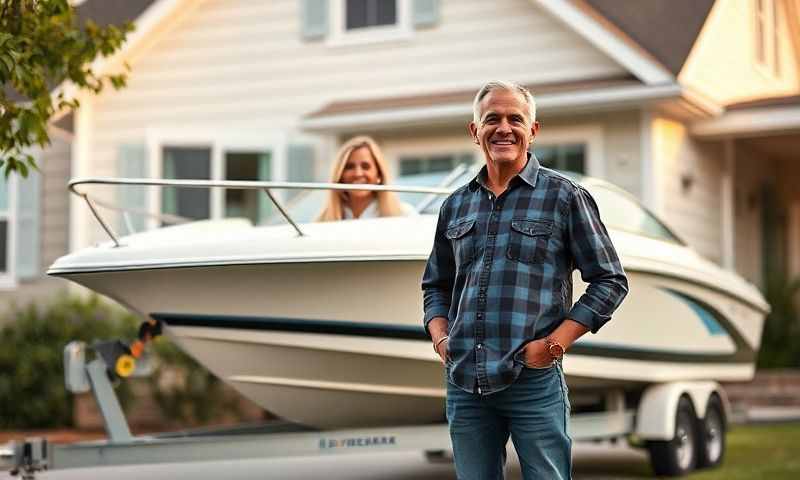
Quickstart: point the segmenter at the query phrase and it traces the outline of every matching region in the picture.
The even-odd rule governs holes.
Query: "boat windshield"
[[[641,205],[632,195],[610,184],[599,183],[591,181],[587,182],[582,175],[571,172],[558,172],[581,184],[590,191],[598,206],[603,221],[607,227],[679,244],[686,244],[662,222]],[[403,176],[398,178],[393,184],[400,186],[438,187],[448,187],[457,188],[465,184],[475,176],[483,164],[478,163],[471,166],[461,165],[450,171]],[[325,190],[308,190],[297,195],[287,205],[288,214],[298,223],[313,222],[318,216],[329,192]],[[410,193],[397,193],[400,200],[409,204],[422,214],[436,214],[447,196]],[[284,217],[277,214],[268,218],[268,224],[285,223]]]

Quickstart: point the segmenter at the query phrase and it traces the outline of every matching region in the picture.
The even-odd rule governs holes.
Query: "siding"
[[[717,263],[721,263],[721,174],[723,166],[723,151],[721,143],[701,143],[690,137],[684,123],[664,117],[655,117],[652,123],[652,144],[654,171],[661,200],[659,209],[667,223],[688,243],[702,255]],[[691,178],[691,185],[684,187],[682,178]]]
[[[800,87],[797,54],[790,36],[785,8],[780,9],[778,26],[780,33],[779,43],[781,76],[777,78],[771,73],[756,65],[755,40],[754,1],[744,0],[717,0],[679,78],[681,84],[688,86],[722,104],[727,104],[754,98],[794,94]]]
[[[70,175],[70,143],[62,138],[51,135],[52,144],[38,156],[38,164],[42,172],[42,198],[40,204],[40,260],[41,276],[35,279],[20,281],[16,289],[0,291],[0,313],[7,310],[12,303],[21,306],[34,302],[40,303],[68,286],[65,280],[47,277],[44,272],[54,260],[68,252],[68,235],[69,207],[67,185]],[[4,321],[0,316],[0,322]]]
[[[500,0],[492,3],[479,0],[443,0],[439,25],[415,31],[410,39],[348,46],[327,46],[325,41],[308,42],[301,39],[299,0],[260,2],[240,0],[210,0],[191,4],[152,35],[147,46],[138,49],[128,61],[132,67],[128,87],[120,92],[106,90],[100,97],[83,100],[91,103],[88,125],[90,137],[83,152],[91,152],[91,159],[81,160],[83,173],[94,175],[114,175],[114,158],[118,144],[144,141],[148,132],[175,128],[259,132],[293,132],[301,117],[335,100],[407,95],[429,92],[475,88],[488,79],[503,78],[528,83],[570,81],[621,75],[624,69],[528,0]],[[84,243],[103,237],[91,235]]]

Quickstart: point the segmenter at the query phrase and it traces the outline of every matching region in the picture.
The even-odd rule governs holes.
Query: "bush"
[[[790,280],[781,274],[774,274],[767,278],[764,294],[771,308],[770,314],[766,317],[758,363],[758,368],[800,368],[800,314],[797,308],[800,290],[800,277]]]
[[[0,428],[16,428],[20,429],[64,427],[73,425],[73,396],[64,387],[63,360],[63,348],[69,341],[80,340],[90,344],[96,340],[119,338],[133,338],[138,322],[134,316],[101,301],[98,296],[80,297],[63,294],[44,308],[31,304],[23,308],[12,308],[0,332]],[[123,384],[116,392],[123,405],[130,400],[130,390]]]

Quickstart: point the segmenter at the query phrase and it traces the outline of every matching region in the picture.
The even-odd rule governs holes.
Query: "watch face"
[[[551,343],[548,347],[548,351],[551,356],[555,358],[559,358],[564,355],[564,350],[562,346],[560,344],[556,343]]]

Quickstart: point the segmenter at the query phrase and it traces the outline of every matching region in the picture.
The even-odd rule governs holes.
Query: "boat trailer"
[[[64,349],[65,382],[67,390],[74,393],[92,392],[102,416],[107,436],[106,440],[53,445],[44,438],[29,438],[0,446],[0,470],[8,469],[12,475],[27,480],[35,479],[38,473],[49,470],[124,465],[277,458],[386,451],[420,451],[431,461],[447,460],[452,450],[447,423],[419,425],[322,431],[285,421],[277,421],[256,425],[183,431],[154,435],[133,436],[113,387],[113,382],[121,378],[120,373],[133,373],[118,360],[128,355],[129,350],[110,341],[94,345],[95,359],[85,362],[87,346],[82,342],[71,342]],[[623,410],[623,404],[619,402],[620,408],[610,412],[575,415],[571,420],[570,433],[574,440],[621,437],[634,429],[634,412]],[[142,375],[147,374],[145,362],[137,362]]]

